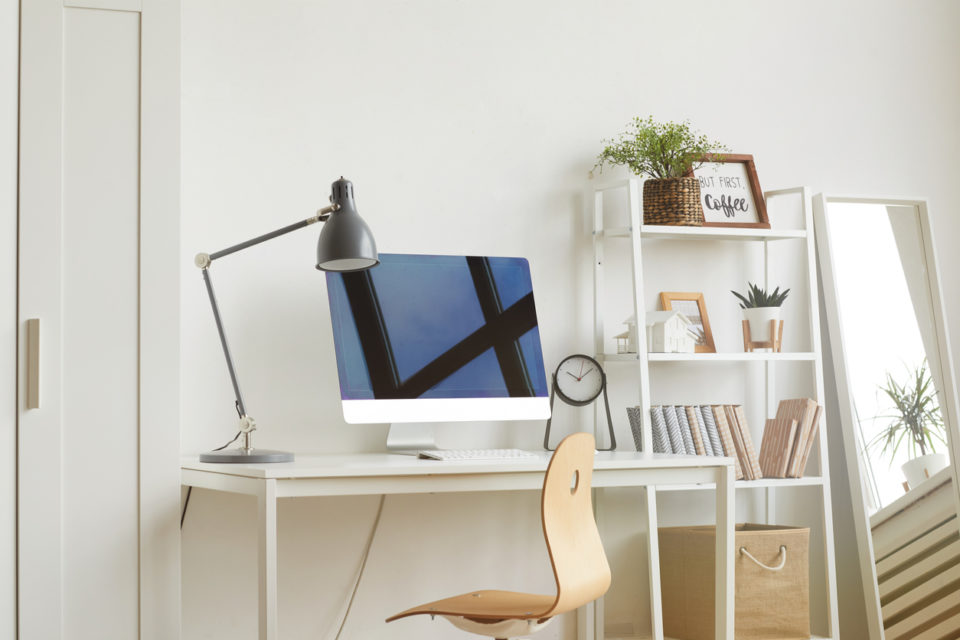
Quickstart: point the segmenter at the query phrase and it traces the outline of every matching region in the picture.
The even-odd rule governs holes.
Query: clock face
[[[556,384],[558,392],[565,401],[577,405],[583,405],[591,402],[598,397],[603,388],[603,373],[597,361],[585,355],[574,355],[566,358],[559,365],[556,371]]]

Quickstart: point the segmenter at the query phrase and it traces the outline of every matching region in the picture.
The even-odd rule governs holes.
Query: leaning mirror
[[[957,396],[930,224],[925,201],[825,196],[815,197],[814,215],[826,318],[836,380],[843,445],[855,513],[854,519],[870,638],[960,638],[960,529],[957,517],[960,495],[955,479],[959,445]]]

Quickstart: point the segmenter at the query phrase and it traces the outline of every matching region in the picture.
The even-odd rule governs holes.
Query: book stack
[[[766,422],[762,439],[759,459],[763,478],[797,478],[802,477],[811,451],[816,440],[823,409],[815,400],[806,398],[784,400],[779,404],[776,417]]]
[[[654,453],[665,453],[695,455],[728,456],[735,459],[737,479],[755,480],[763,477],[759,460],[742,405],[697,405],[687,406],[659,405],[650,407]]]

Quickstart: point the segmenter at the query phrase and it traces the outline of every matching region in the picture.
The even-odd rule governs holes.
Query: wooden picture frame
[[[680,311],[691,320],[695,333],[699,327],[702,331],[702,339],[698,339],[695,349],[695,353],[717,353],[708,317],[703,292],[660,292],[660,301],[662,309],[666,311],[675,310]],[[692,313],[692,306],[688,303],[695,303],[698,313]],[[676,306],[675,303],[685,303]]]
[[[762,189],[760,188],[753,156],[748,154],[707,154],[698,161],[704,164],[686,175],[697,177],[700,184],[701,194],[701,204],[704,215],[704,227],[717,227],[771,229],[769,222]]]

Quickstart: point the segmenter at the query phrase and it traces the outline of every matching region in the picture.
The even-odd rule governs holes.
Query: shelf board
[[[639,358],[638,354],[634,353],[616,354],[608,353],[606,354],[599,354],[597,359],[602,362],[619,361],[631,361],[636,362]]]
[[[815,361],[818,354],[811,352],[789,352],[773,353],[767,352],[735,353],[647,353],[649,363],[662,362],[761,362],[794,361]],[[600,354],[599,359],[606,362],[614,361],[636,361],[640,358],[635,352],[625,354]]]
[[[743,361],[747,362],[758,361],[814,361],[818,354],[811,352],[783,352],[779,353],[761,352],[735,352],[731,353],[648,353],[648,361],[653,362],[738,362]]]
[[[823,478],[819,476],[808,476],[800,478],[766,478],[758,480],[736,480],[735,489],[778,488],[823,486]],[[690,483],[692,484],[661,485],[656,488],[659,491],[715,490],[715,483]]]
[[[800,229],[768,229],[672,226],[656,225],[641,225],[641,237],[705,239],[744,240],[767,240],[802,239],[807,237],[807,231]]]
[[[641,225],[641,238],[672,239],[738,240],[743,241],[802,239],[807,238],[807,232],[802,229],[761,229],[679,226],[655,225]],[[631,227],[615,227],[602,230],[603,237],[620,238],[629,238],[631,234]]]

